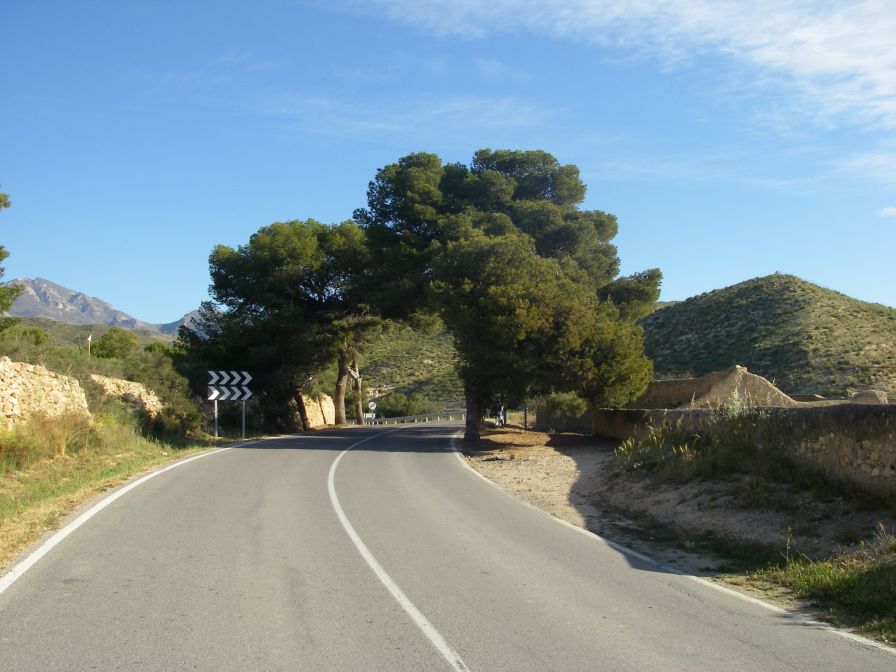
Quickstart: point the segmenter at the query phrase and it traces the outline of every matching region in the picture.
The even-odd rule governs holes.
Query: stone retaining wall
[[[0,357],[0,427],[8,428],[25,421],[35,415],[42,415],[50,418],[73,415],[91,419],[85,395],[77,379],[52,372],[41,366],[18,362],[12,362],[8,357]]]
[[[104,395],[120,399],[134,410],[142,413],[151,418],[157,417],[163,411],[163,404],[154,391],[150,390],[140,383],[102,376],[95,374],[91,374],[91,380],[100,387]]]
[[[314,428],[329,425],[335,424],[335,408],[332,397],[322,394],[319,400],[303,395],[301,396],[304,405],[309,428]]]
[[[747,410],[742,413],[755,429],[755,434],[764,449],[782,450],[794,461],[818,470],[832,478],[851,482],[873,491],[888,494],[896,493],[896,405],[842,404],[837,406],[814,408],[768,408]],[[697,432],[713,432],[717,411],[702,409],[680,410],[602,409],[595,412],[594,421],[599,434],[619,439],[625,439],[643,432],[650,426],[675,425]]]

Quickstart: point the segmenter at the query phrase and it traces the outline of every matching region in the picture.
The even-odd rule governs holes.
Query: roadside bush
[[[407,395],[401,392],[393,392],[378,399],[376,412],[379,417],[399,417],[419,415],[438,411],[435,403],[420,394],[414,393]]]
[[[588,404],[575,393],[557,393],[543,397],[539,406],[538,426],[549,432],[560,431],[574,431],[582,428],[583,422],[582,418],[588,411]],[[585,424],[590,431],[590,420],[586,420]]]

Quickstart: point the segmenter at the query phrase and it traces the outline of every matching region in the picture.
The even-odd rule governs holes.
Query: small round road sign
[[[376,409],[376,404],[374,401],[370,401],[368,404],[368,408],[372,411]]]

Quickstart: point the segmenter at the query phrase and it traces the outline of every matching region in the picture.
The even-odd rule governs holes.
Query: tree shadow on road
[[[363,426],[326,427],[297,434],[267,437],[261,440],[243,445],[237,444],[233,449],[248,450],[326,450],[342,452],[347,449],[359,452],[383,452],[448,453],[455,452],[450,440],[463,428],[460,423],[441,423],[437,424],[419,423],[386,428]]]

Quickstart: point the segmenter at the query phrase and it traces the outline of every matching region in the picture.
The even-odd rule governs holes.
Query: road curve
[[[798,621],[652,565],[569,528],[490,486],[455,458],[449,441],[457,426],[416,425],[401,429],[346,429],[271,440],[210,455],[159,475],[114,501],[62,541],[0,594],[0,670],[469,670],[480,671],[653,670],[888,670],[896,669],[894,653]]]

